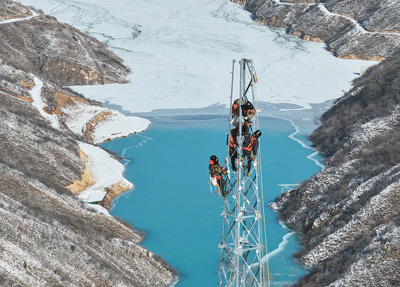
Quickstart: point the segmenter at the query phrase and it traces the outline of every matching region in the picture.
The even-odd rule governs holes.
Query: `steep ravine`
[[[326,168],[296,188],[284,194],[271,205],[278,213],[280,219],[288,223],[291,229],[299,232],[303,249],[295,256],[299,262],[310,269],[310,273],[299,280],[297,286],[400,286],[400,130],[400,50],[379,65],[369,68],[365,74],[354,82],[353,88],[334,104],[322,117],[322,125],[310,135],[310,139],[316,148],[325,155]]]
[[[100,104],[86,99],[63,85],[119,83],[126,81],[127,69],[119,58],[98,41],[40,12],[8,0],[0,0],[0,116],[0,218],[2,225],[0,232],[0,286],[169,286],[174,279],[175,273],[164,260],[139,245],[144,235],[112,217],[95,211],[74,196],[95,182],[87,161],[87,156],[80,147],[99,141],[95,127],[86,133],[75,123],[80,123],[79,116],[84,114],[89,119],[97,118],[90,124],[96,126],[108,112],[115,117],[120,116],[103,108]],[[115,181],[115,186],[109,186],[113,193],[128,188]]]

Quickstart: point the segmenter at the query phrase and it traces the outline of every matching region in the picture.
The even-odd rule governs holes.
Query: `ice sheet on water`
[[[306,108],[311,108],[310,104],[321,103],[341,96],[362,68],[376,63],[373,62],[337,59],[326,51],[323,44],[307,42],[289,36],[282,30],[272,29],[253,22],[248,12],[236,4],[222,0],[211,1],[203,0],[177,1],[137,0],[133,5],[131,1],[121,0],[111,2],[92,0],[84,1],[22,0],[23,4],[33,5],[56,17],[60,20],[82,29],[108,44],[115,52],[123,58],[132,71],[129,84],[75,88],[88,97],[118,105],[131,112],[148,112],[156,109],[201,108],[216,104],[227,105],[230,91],[232,59],[252,58],[258,75],[258,97],[260,101],[278,104],[282,103],[295,105]]]

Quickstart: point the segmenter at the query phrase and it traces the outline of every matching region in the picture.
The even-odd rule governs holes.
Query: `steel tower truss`
[[[242,108],[239,104],[239,116],[237,117],[239,124],[239,131],[237,141],[237,157],[229,159],[229,145],[228,148],[227,166],[228,170],[227,187],[228,195],[224,200],[224,209],[221,215],[223,222],[222,240],[219,246],[221,250],[220,273],[220,287],[261,286],[265,286],[264,279],[264,272],[268,272],[261,264],[265,249],[262,241],[263,227],[263,220],[262,215],[263,205],[259,182],[260,177],[261,157],[258,155],[256,161],[253,160],[249,176],[247,173],[247,162],[243,162],[242,153],[244,138],[242,134],[242,129],[245,119],[242,115]],[[240,67],[240,96],[234,98],[240,98],[240,102],[245,101],[250,101],[257,109],[256,88],[257,79],[252,60],[244,59],[239,61]],[[256,115],[252,120],[250,133],[258,129],[258,120]],[[232,76],[231,107],[232,107],[234,74],[235,61],[233,61]],[[235,173],[230,164],[231,160],[236,162],[237,171]],[[231,136],[230,130],[234,128],[230,120],[228,139],[228,144]],[[232,108],[230,114],[232,120]]]

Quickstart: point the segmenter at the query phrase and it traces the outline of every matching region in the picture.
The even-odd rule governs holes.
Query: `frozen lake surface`
[[[68,23],[88,33],[110,46],[115,53],[122,57],[133,73],[129,76],[130,84],[118,85],[75,87],[85,96],[123,108],[127,112],[148,112],[158,109],[196,109],[214,106],[220,104],[225,106],[229,103],[232,59],[252,58],[259,79],[258,90],[259,101],[273,104],[264,106],[263,112],[269,114],[276,110],[286,117],[291,117],[289,112],[281,108],[298,109],[309,109],[315,105],[340,97],[360,71],[375,63],[366,61],[337,59],[325,50],[325,44],[308,42],[286,35],[283,29],[272,29],[254,22],[248,12],[238,5],[226,0],[174,0],[170,1],[152,0],[117,0],[113,1],[97,0],[22,0],[21,3],[32,5],[56,17],[59,21]]]
[[[323,113],[333,100],[343,95],[360,72],[375,62],[337,59],[326,51],[324,44],[307,42],[287,35],[280,29],[272,29],[253,22],[250,14],[238,5],[226,0],[114,0],[20,0],[22,4],[31,5],[95,37],[109,46],[131,70],[128,84],[118,85],[73,87],[79,92],[125,113],[149,117],[175,114],[192,117],[201,115],[202,121],[155,121],[147,132],[105,144],[109,148],[126,157],[126,176],[137,188],[116,200],[112,214],[120,216],[148,232],[144,245],[167,260],[182,276],[178,287],[217,286],[219,251],[217,247],[221,233],[221,200],[209,193],[208,178],[208,159],[211,154],[224,155],[227,123],[215,117],[205,121],[203,116],[227,114],[230,92],[232,59],[252,58],[258,77],[259,114],[277,116],[291,120],[301,129],[296,138],[305,141],[304,136],[315,128],[314,120]],[[267,204],[284,191],[318,171],[320,167],[306,157],[313,152],[288,137],[295,131],[290,122],[269,118],[260,126],[263,132],[262,147],[265,199]],[[298,247],[293,234],[278,223],[273,212],[267,208],[268,249],[271,253],[270,268],[276,286],[285,286],[305,272],[290,259]]]

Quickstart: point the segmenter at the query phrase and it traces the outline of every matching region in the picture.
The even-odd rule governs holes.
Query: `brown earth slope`
[[[1,58],[15,67],[27,72],[35,74],[54,83],[62,86],[67,85],[82,85],[116,83],[125,82],[125,77],[128,71],[120,59],[96,39],[83,33],[69,25],[60,23],[53,17],[44,14],[31,8],[25,7],[8,0],[0,1],[1,9],[0,20],[8,20],[12,17],[32,16],[29,20],[12,22],[7,24],[0,24],[0,35],[1,39],[0,52]]]
[[[83,97],[60,85],[99,84],[114,82],[124,82],[127,71],[121,60],[100,43],[67,25],[59,23],[53,18],[8,0],[0,0],[0,218],[2,225],[0,231],[0,286],[169,286],[174,279],[175,272],[159,257],[140,246],[143,234],[109,216],[96,212],[75,198],[68,187],[86,175],[84,157],[79,149],[78,140],[87,141],[83,136],[74,134],[62,121],[66,117],[59,108],[77,102],[88,105],[100,105]],[[60,128],[56,129],[42,115],[34,103],[32,90],[38,87],[39,81],[44,82],[40,94],[45,113],[58,116]]]

